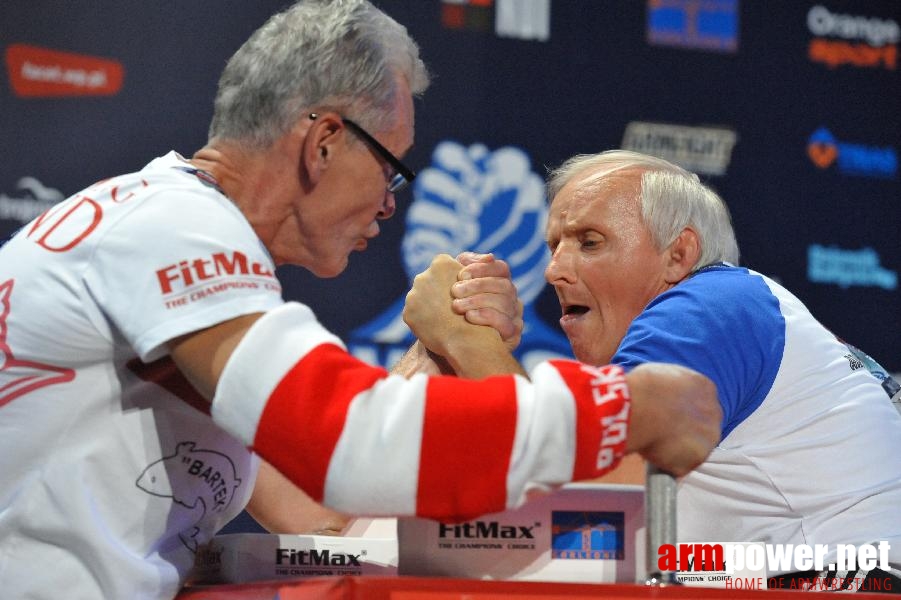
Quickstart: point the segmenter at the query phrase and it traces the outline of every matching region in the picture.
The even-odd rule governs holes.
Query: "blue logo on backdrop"
[[[515,355],[527,370],[542,360],[572,356],[570,347],[564,335],[543,323],[536,313],[533,302],[545,286],[544,270],[550,259],[544,236],[547,214],[544,180],[531,170],[529,157],[519,148],[504,147],[492,152],[482,144],[467,146],[445,140],[434,149],[431,166],[420,173],[414,185],[414,200],[408,212],[402,248],[403,260],[410,281],[428,267],[435,255],[445,253],[455,256],[463,251],[490,252],[510,265],[514,283],[524,304],[524,329],[521,343]],[[402,355],[415,339],[402,319],[403,296],[375,319],[351,332],[348,345],[354,355],[368,363],[391,367]]]
[[[840,172],[850,175],[890,178],[896,177],[898,165],[898,159],[896,151],[891,147],[876,147],[839,141],[826,127],[820,127],[809,137],[807,151],[812,162],[821,169],[827,169],[835,163]]]
[[[671,46],[723,52],[736,52],[738,48],[738,0],[647,0],[647,40],[651,45]]]
[[[898,274],[881,266],[879,256],[873,248],[866,247],[859,250],[849,250],[812,244],[808,249],[808,280],[815,283],[835,284],[844,289],[852,286],[869,287],[878,287],[888,290],[896,290],[898,283]]]
[[[560,511],[552,511],[551,551],[553,559],[610,559],[621,560],[625,559],[624,540],[624,512]]]

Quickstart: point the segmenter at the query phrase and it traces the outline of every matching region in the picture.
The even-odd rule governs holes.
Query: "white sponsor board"
[[[393,538],[372,538],[312,535],[289,535],[248,533],[216,535],[211,542],[198,551],[194,570],[190,579],[192,585],[224,583],[238,583],[278,579],[326,576],[396,576],[398,563],[397,540]]]
[[[570,484],[552,493],[537,497],[518,509],[482,516],[475,520],[459,523],[441,523],[426,519],[398,518],[399,569],[400,575],[442,576],[497,580],[610,583],[644,581],[644,572],[636,570],[636,560],[644,548],[644,488],[640,486],[589,484]]]

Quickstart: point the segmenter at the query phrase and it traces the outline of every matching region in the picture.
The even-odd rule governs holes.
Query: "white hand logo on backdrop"
[[[514,283],[525,306],[525,327],[521,345],[515,354],[527,369],[540,360],[571,355],[567,339],[539,319],[532,304],[545,285],[543,273],[549,259],[544,237],[547,214],[545,188],[542,178],[532,171],[528,156],[519,148],[505,147],[492,151],[480,143],[467,147],[446,140],[436,147],[432,156],[432,165],[421,172],[414,185],[414,200],[407,214],[406,231],[402,244],[403,259],[409,279],[427,268],[435,254],[445,253],[455,256],[462,251],[491,252],[510,265]],[[400,316],[404,301],[402,296],[381,315],[351,333],[349,347],[355,355],[369,363],[391,367],[414,339]]]

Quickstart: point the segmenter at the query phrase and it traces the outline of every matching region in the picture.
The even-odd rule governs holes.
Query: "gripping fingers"
[[[486,254],[482,255],[471,253],[464,253],[458,256],[458,260],[464,267],[460,272],[458,279],[463,280],[485,278],[500,278],[511,279],[511,273],[508,264],[504,261],[499,259],[495,259],[492,254]]]
[[[466,320],[471,324],[488,326],[496,330],[504,341],[506,346],[512,351],[519,345],[524,325],[521,311],[516,316],[511,316],[492,308],[485,308],[459,309],[457,303],[461,301],[454,300],[454,311],[465,316]]]

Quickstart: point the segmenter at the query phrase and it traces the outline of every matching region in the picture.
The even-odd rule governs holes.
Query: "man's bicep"
[[[211,401],[214,396],[220,376],[230,356],[252,324],[261,317],[263,313],[253,313],[228,320],[210,327],[181,336],[170,341],[168,345],[172,359],[182,373],[205,398]]]

